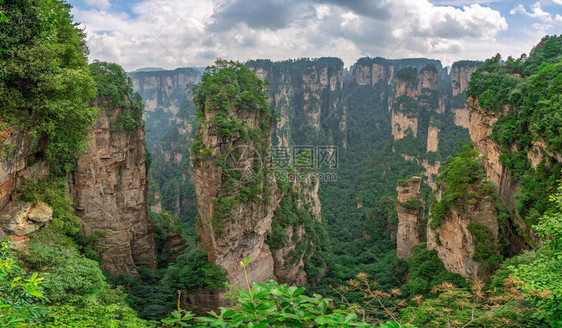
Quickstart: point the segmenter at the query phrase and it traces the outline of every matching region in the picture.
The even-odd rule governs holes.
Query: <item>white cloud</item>
[[[523,14],[533,18],[538,19],[543,22],[548,23],[552,22],[553,19],[550,13],[544,11],[541,6],[541,2],[536,2],[530,6],[531,11],[527,11],[523,5],[519,4],[514,8],[510,12],[510,14]]]
[[[233,17],[242,11],[231,7],[242,2],[237,0],[207,0],[193,1],[171,0],[145,0],[130,6],[134,16],[123,13],[112,12],[99,6],[94,9],[73,9],[74,17],[86,27],[88,45],[91,52],[90,58],[117,62],[129,70],[145,66],[157,66],[168,68],[183,66],[206,66],[219,57],[244,61],[249,59],[264,58],[275,60],[304,57],[339,56],[349,66],[362,56],[385,56],[400,45],[391,57],[427,57],[441,59],[446,66],[459,59],[482,59],[490,57],[499,51],[518,55],[519,50],[528,51],[537,40],[527,41],[501,43],[497,41],[498,35],[509,28],[506,19],[496,10],[476,4],[459,8],[435,5],[427,0],[382,0],[383,8],[373,2],[355,1],[353,6],[333,0],[269,0],[261,3],[260,12],[248,13],[248,17]],[[293,3],[291,13],[284,12],[284,19],[270,24],[256,16],[267,8],[263,3],[272,3],[274,8],[281,3]],[[371,14],[365,14],[359,8],[367,8]],[[216,22],[216,19],[228,19],[224,22]],[[263,0],[243,0],[249,2]],[[381,10],[386,14],[381,17]]]
[[[88,5],[94,7],[102,9],[106,9],[110,7],[110,3],[109,0],[85,0]]]
[[[526,10],[523,5],[519,4],[509,12],[513,15],[518,14],[522,14],[530,17],[540,21],[540,22],[531,24],[532,29],[538,34],[541,35],[547,34],[549,30],[553,29],[557,25],[562,25],[562,18],[559,14],[553,15],[542,8],[541,2],[536,2],[530,6],[530,11]],[[562,0],[553,0],[557,3],[562,4]]]

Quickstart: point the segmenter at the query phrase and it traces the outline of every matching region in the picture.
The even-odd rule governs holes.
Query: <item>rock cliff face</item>
[[[398,197],[396,206],[399,222],[396,236],[397,248],[397,258],[406,259],[411,255],[411,247],[425,240],[425,222],[423,220],[425,206],[423,202],[423,197],[420,192],[420,188],[422,181],[421,177],[412,177],[407,181],[398,185],[397,190]]]
[[[451,70],[452,103],[452,111],[454,112],[455,118],[454,124],[466,128],[470,128],[470,112],[465,103],[466,95],[466,90],[472,74],[481,64],[481,62],[467,61],[461,61],[453,64]]]
[[[185,96],[186,87],[199,83],[200,79],[200,72],[193,68],[179,68],[171,71],[158,71],[136,72],[130,73],[131,80],[133,89],[141,94],[145,105],[145,109],[149,114],[160,111],[171,113],[175,115],[179,113]],[[175,116],[170,116],[171,120],[181,119],[181,117]]]
[[[513,216],[513,224],[517,227],[509,230],[520,229],[530,236],[536,244],[540,244],[540,240],[535,235],[531,228],[523,219],[518,216],[516,208],[516,195],[520,194],[520,188],[517,181],[513,178],[511,172],[500,162],[501,146],[494,142],[490,137],[493,131],[493,124],[505,113],[497,113],[482,110],[479,105],[477,99],[472,98],[468,98],[467,105],[470,112],[470,137],[475,147],[482,153],[485,163],[484,167],[487,177],[497,186],[499,198]],[[536,165],[544,159],[545,154],[556,159],[556,155],[547,150],[545,146],[539,141],[535,141],[532,150],[527,152],[527,156],[531,162],[531,166]],[[515,250],[529,249],[530,245],[524,241],[515,233],[510,233],[513,237],[512,243]],[[504,112],[509,109],[505,106]]]
[[[77,170],[68,174],[69,191],[74,200],[77,213],[82,220],[83,232],[88,235],[98,231],[103,232],[104,237],[100,238],[99,243],[102,247],[102,269],[107,270],[114,274],[135,274],[138,266],[156,267],[156,257],[151,225],[148,219],[146,208],[146,175],[144,137],[144,128],[141,123],[133,129],[127,130],[116,123],[124,112],[121,108],[111,108],[102,104],[98,98],[95,105],[101,109],[101,115],[89,130],[90,145],[76,164]],[[11,153],[8,157],[2,154],[0,161],[0,235],[11,235],[21,241],[27,239],[26,235],[49,223],[53,213],[47,205],[41,203],[33,204],[21,201],[21,194],[27,181],[37,181],[47,176],[50,172],[44,153],[49,146],[41,135],[33,137],[24,128],[12,129],[1,131],[0,139]]]
[[[101,268],[115,274],[136,274],[139,266],[155,268],[156,264],[155,246],[150,222],[147,213],[146,198],[147,194],[144,131],[142,124],[130,130],[118,126],[117,119],[124,109],[101,106],[100,99],[96,99],[101,109],[101,115],[90,129],[89,136],[92,140],[88,148],[77,162],[77,169],[68,175],[69,189],[75,203],[76,212],[83,222],[83,230],[87,235],[101,230],[105,235],[97,241],[102,248],[101,254],[102,260]]]
[[[23,128],[6,127],[0,133],[0,239],[9,236],[20,240],[44,225],[52,218],[52,210],[43,204],[31,204],[20,200],[20,195],[27,181],[36,181],[48,175],[49,169],[43,155],[46,146],[45,141],[41,136],[34,138]]]
[[[435,249],[438,255],[445,267],[449,272],[457,273],[465,277],[474,278],[482,277],[486,273],[485,268],[482,264],[475,260],[475,255],[478,251],[477,240],[478,237],[471,231],[471,227],[482,230],[482,226],[489,231],[484,242],[496,248],[496,252],[499,253],[498,244],[498,235],[499,229],[497,221],[497,214],[494,209],[495,204],[493,200],[489,198],[474,197],[469,199],[464,205],[452,208],[446,218],[439,226],[436,230],[431,229],[427,229],[427,245],[429,249]]]
[[[318,198],[318,180],[307,173],[294,176],[274,170],[268,149],[271,144],[271,128],[268,124],[273,119],[266,110],[253,110],[246,108],[221,109],[206,105],[199,109],[203,116],[196,140],[197,149],[194,156],[195,182],[199,215],[196,225],[201,247],[208,253],[210,262],[222,266],[227,270],[230,283],[243,288],[246,283],[243,269],[239,262],[252,258],[246,269],[250,282],[263,282],[273,279],[302,284],[306,282],[304,263],[311,253],[301,252],[309,232],[308,222],[294,212],[301,210],[315,221],[319,221],[320,205]],[[226,134],[216,125],[218,115],[239,123],[240,128]],[[286,243],[278,244],[280,236],[287,236]],[[289,222],[285,218],[296,220]]]
[[[427,152],[437,152],[438,150],[439,138],[438,140],[439,128],[435,126],[430,126],[428,129],[427,145],[426,148],[427,148]]]
[[[331,123],[336,122],[341,123],[340,132],[345,128],[345,111],[341,103],[341,92],[344,81],[344,69],[341,60],[333,58],[324,58],[310,61],[305,60],[274,63],[268,60],[251,61],[246,64],[263,80],[267,80],[271,83],[268,87],[268,95],[270,104],[276,109],[280,120],[275,124],[273,138],[274,144],[284,147],[295,145],[304,145],[304,137],[318,136],[321,132],[325,132],[331,128]],[[343,141],[335,140],[339,143]]]
[[[305,262],[310,260],[311,252],[307,250],[307,243],[314,243],[310,236],[312,226],[321,221],[321,207],[318,192],[320,184],[317,176],[313,174],[308,174],[301,180],[288,176],[280,178],[291,180],[290,185],[290,189],[277,188],[277,196],[279,203],[274,213],[272,226],[278,226],[282,228],[286,238],[284,243],[280,245],[276,245],[270,241],[275,238],[272,232],[268,237],[268,242],[271,246],[274,262],[274,273],[277,280],[281,282],[293,285],[303,285],[307,283],[307,275],[304,269]],[[283,217],[292,212],[295,213],[301,222],[293,222],[289,224],[283,220]],[[287,200],[294,203],[295,208],[283,208]]]

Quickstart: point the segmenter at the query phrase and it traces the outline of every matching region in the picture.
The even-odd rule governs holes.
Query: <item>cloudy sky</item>
[[[254,0],[69,0],[75,20],[85,28],[91,60],[96,59],[119,63],[128,71],[144,67],[160,67],[168,69],[184,66],[205,66],[211,64],[217,57],[242,61],[260,58],[279,60],[292,58],[334,56],[342,58],[348,67],[363,56],[393,58],[424,57],[440,59],[445,66],[462,59],[485,59],[499,53],[516,57],[527,52],[546,34],[562,34],[562,0],[523,1],[519,0]]]

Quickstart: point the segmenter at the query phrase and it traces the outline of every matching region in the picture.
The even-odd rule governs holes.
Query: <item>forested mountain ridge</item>
[[[327,145],[340,147],[340,158],[344,158],[348,145],[348,139],[352,138],[350,152],[356,153],[361,158],[382,147],[391,133],[395,134],[397,152],[407,159],[417,158],[415,162],[424,168],[417,173],[424,173],[430,181],[437,172],[441,161],[434,161],[451,155],[457,141],[468,141],[468,113],[464,106],[464,92],[471,72],[479,66],[477,62],[455,62],[449,75],[438,61],[421,59],[387,60],[380,58],[359,60],[349,71],[344,70],[342,61],[333,57],[315,60],[305,59],[275,63],[265,60],[251,61],[245,64],[262,78],[269,81],[268,94],[270,103],[277,111],[279,119],[274,125],[272,141],[274,147],[285,147],[301,145]],[[192,140],[194,109],[190,100],[193,83],[199,78],[194,68],[172,71],[131,73],[134,88],[146,98],[148,135],[159,136],[161,141],[157,147],[156,139],[148,142],[155,164],[152,174],[159,187],[164,209],[179,215],[182,219],[192,222],[195,212],[191,168],[183,165],[189,157],[187,144]],[[393,110],[395,100],[412,103],[423,101],[400,94],[400,90],[395,91],[396,85],[404,90],[409,82],[397,83],[398,70],[407,67],[415,67],[414,78],[416,85],[410,92],[410,96],[421,97],[425,103],[424,112],[414,108],[408,119],[400,110]],[[178,81],[184,81],[188,70],[190,79],[184,90]],[[438,121],[444,121],[445,131],[439,134]],[[432,65],[439,69],[436,73],[423,67]],[[170,113],[179,109],[182,113],[174,117]],[[183,92],[188,96],[181,101],[178,95]],[[415,131],[416,136],[406,135],[409,130]],[[430,83],[426,74],[435,74]],[[436,149],[440,147],[445,154],[439,155]],[[416,139],[419,119],[420,137]],[[178,174],[171,174],[178,168],[182,168]],[[431,153],[425,155],[427,148]]]
[[[267,60],[251,61],[244,64],[270,83],[267,87],[270,104],[276,109],[279,119],[274,123],[272,141],[273,149],[285,149],[290,156],[294,146],[326,146],[337,148],[338,167],[323,167],[320,171],[328,177],[337,175],[336,181],[320,181],[319,194],[324,205],[322,213],[329,227],[343,225],[344,229],[327,229],[334,239],[340,239],[343,245],[334,247],[341,250],[350,247],[356,251],[369,247],[365,245],[345,246],[364,240],[377,241],[376,252],[392,252],[398,222],[396,210],[392,199],[396,197],[395,184],[397,180],[415,174],[423,174],[434,188],[433,177],[437,173],[441,161],[455,151],[456,143],[468,141],[468,112],[464,106],[465,89],[471,74],[481,63],[475,62],[461,62],[453,64],[450,75],[438,61],[425,59],[386,60],[381,58],[363,58],[348,71],[343,68],[343,63],[337,58],[293,60],[275,63]],[[181,176],[171,177],[175,158],[190,158],[185,146],[182,154],[177,154],[178,148],[165,156],[153,152],[153,157],[168,158],[168,162],[161,161],[152,172],[158,172],[163,201],[163,209],[175,212],[178,204],[194,204],[195,195],[179,191],[192,189],[191,168],[183,168]],[[132,76],[133,84],[150,99],[165,99],[154,107],[165,108],[168,101],[165,94],[180,94],[176,81],[181,80],[182,70],[144,73],[152,82],[143,87],[135,72]],[[162,138],[161,144],[165,148],[190,140],[196,121],[187,131],[179,125],[170,127],[168,134],[177,138]],[[333,267],[328,271],[338,277],[334,282],[341,281],[341,274],[350,279],[361,270],[361,264],[370,261],[361,254],[356,265],[341,267],[347,273],[336,273]],[[164,116],[159,110],[147,113],[147,126],[153,126],[151,133],[164,134],[156,124]],[[190,101],[185,100],[185,108],[191,118],[195,110]],[[195,215],[181,217],[184,222],[193,222]],[[423,186],[425,198],[429,197],[429,187]],[[186,85],[186,94],[191,97],[190,85]],[[337,267],[341,261],[337,259],[332,263]],[[378,216],[384,216],[386,221],[382,223]],[[374,167],[386,167],[390,169],[379,170]],[[349,253],[343,252],[341,256],[348,257]],[[170,117],[163,120],[174,122]]]

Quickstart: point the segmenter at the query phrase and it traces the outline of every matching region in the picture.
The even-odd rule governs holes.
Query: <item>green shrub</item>
[[[86,258],[78,253],[77,249],[65,249],[58,246],[49,246],[38,243],[31,244],[27,253],[21,253],[20,256],[24,261],[28,268],[43,273],[46,279],[49,283],[44,287],[46,299],[54,303],[79,303],[100,293],[106,284],[105,279],[99,267],[97,262]]]
[[[356,314],[343,310],[335,310],[331,307],[332,300],[315,294],[311,297],[304,295],[305,288],[293,286],[281,285],[274,281],[269,281],[265,284],[254,283],[252,288],[248,290],[239,290],[238,301],[241,305],[234,309],[220,308],[219,313],[211,312],[211,316],[194,318],[193,314],[179,309],[172,313],[172,318],[161,320],[165,323],[170,324],[178,323],[178,326],[206,327],[327,327],[370,327],[370,325],[358,321]],[[187,324],[191,321],[192,325]]]
[[[400,70],[397,75],[397,78],[410,84],[415,84],[416,80],[417,80],[418,72],[416,68],[414,67],[405,67]]]
[[[50,175],[39,181],[28,181],[24,188],[22,199],[31,203],[43,202],[53,209],[53,220],[48,224],[48,228],[57,231],[64,235],[73,236],[77,235],[80,231],[80,225],[81,221],[74,211],[73,200],[69,195],[67,182],[65,178]],[[51,242],[55,242],[53,239]]]
[[[441,200],[433,205],[430,226],[433,230],[437,229],[451,208],[461,203],[469,195],[469,191],[472,186],[475,190],[479,190],[486,185],[486,175],[482,166],[478,158],[480,152],[470,144],[464,147],[462,152],[454,157],[448,159],[444,169],[437,179],[438,186],[442,189]]]
[[[541,310],[535,314],[536,317],[547,320],[553,327],[562,327],[562,286],[560,283],[562,276],[562,186],[559,186],[558,192],[550,197],[550,201],[554,204],[554,210],[550,210],[541,217],[538,224],[532,227],[543,240],[544,244],[530,260],[510,268],[513,272],[513,277],[523,282],[519,287],[529,293],[529,300]]]
[[[3,240],[0,243],[0,324],[4,327],[28,327],[34,323],[37,324],[47,316],[49,312],[45,306],[39,302],[43,297],[42,290],[42,286],[45,282],[43,277],[39,277],[37,272],[30,276],[26,274],[13,255],[9,244]]]
[[[164,282],[174,290],[184,289],[191,293],[203,288],[215,290],[224,288],[228,280],[226,277],[227,273],[225,269],[217,265],[212,264],[208,262],[207,255],[194,248],[186,251],[176,259],[175,263],[169,266],[164,277]]]
[[[439,258],[435,250],[430,250],[426,248],[426,243],[421,243],[412,247],[412,255],[407,259],[408,271],[409,275],[406,284],[400,289],[407,295],[425,295],[429,293],[432,288],[444,282],[450,282],[460,287],[466,287],[467,285],[464,277],[457,274],[448,272]]]

